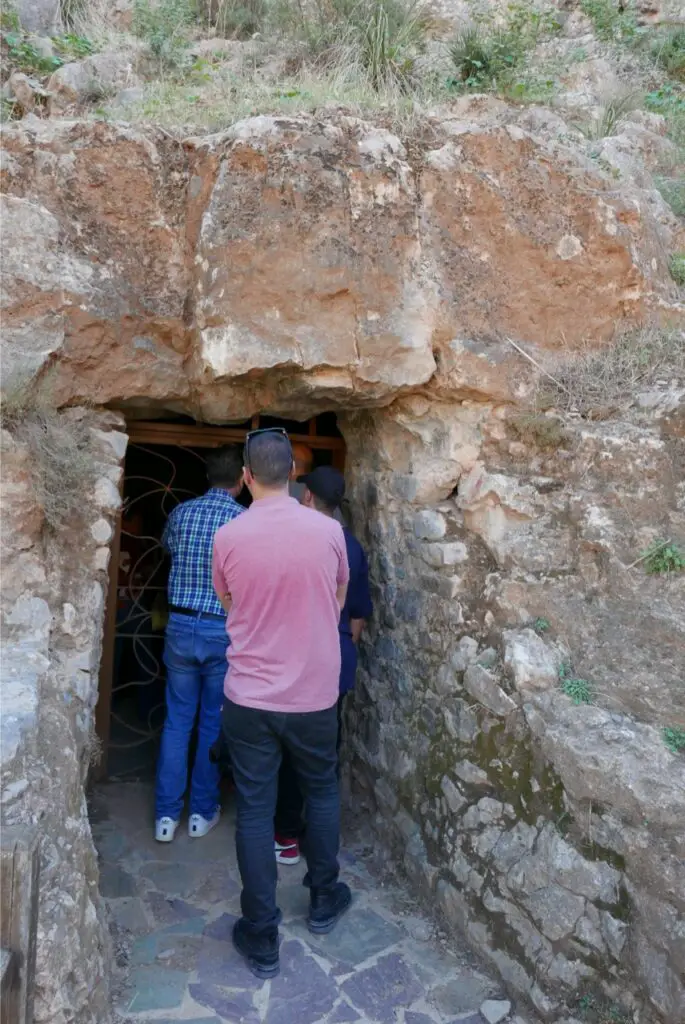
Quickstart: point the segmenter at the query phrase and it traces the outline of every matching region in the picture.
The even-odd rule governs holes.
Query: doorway
[[[102,755],[95,773],[98,779],[148,776],[154,770],[159,736],[164,718],[165,673],[162,656],[166,610],[166,587],[169,567],[162,543],[163,528],[172,509],[179,503],[202,494],[207,488],[204,453],[209,448],[243,441],[248,430],[272,426],[284,426],[293,442],[307,445],[312,451],[314,465],[332,465],[344,471],[346,447],[333,413],[324,413],[303,423],[258,415],[249,421],[226,427],[207,426],[188,421],[130,421],[127,426],[129,441],[124,468],[123,503],[112,546],[96,722]],[[251,500],[245,488],[237,500],[247,506]]]

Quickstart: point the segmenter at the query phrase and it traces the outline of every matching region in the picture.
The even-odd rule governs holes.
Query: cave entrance
[[[303,423],[258,415],[248,421],[228,426],[207,426],[188,421],[128,421],[129,442],[124,467],[122,508],[112,545],[96,722],[102,755],[95,775],[100,779],[148,775],[153,771],[164,713],[165,672],[162,657],[166,607],[166,588],[169,564],[160,540],[167,517],[176,504],[202,494],[207,488],[204,453],[210,448],[243,441],[248,430],[271,426],[286,427],[291,441],[310,447],[314,465],[331,465],[345,469],[345,445],[334,413],[324,413]],[[247,506],[251,498],[245,487],[238,500]]]

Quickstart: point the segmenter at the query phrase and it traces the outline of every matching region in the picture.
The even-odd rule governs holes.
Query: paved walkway
[[[331,935],[314,938],[303,925],[309,895],[301,883],[305,866],[280,867],[279,901],[283,914],[280,976],[270,982],[260,982],[251,975],[230,944],[231,927],[239,911],[239,883],[234,844],[233,815],[230,807],[219,826],[204,839],[189,840],[183,823],[172,845],[155,843],[151,827],[152,789],[146,782],[121,782],[99,787],[92,802],[93,829],[101,860],[101,888],[110,908],[117,958],[125,978],[116,994],[116,1010],[126,1022],[217,1024],[434,1024],[485,1024],[478,1010],[485,999],[503,997],[499,985],[483,973],[464,950],[444,949],[428,920],[420,916],[399,890],[376,883],[365,865],[362,850],[349,845],[342,854],[343,875],[355,892],[354,906]]]

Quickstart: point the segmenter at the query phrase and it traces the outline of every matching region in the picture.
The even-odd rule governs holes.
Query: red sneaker
[[[300,860],[299,841],[294,838],[289,838],[276,834],[274,844],[276,861],[282,864],[293,865],[299,864]]]

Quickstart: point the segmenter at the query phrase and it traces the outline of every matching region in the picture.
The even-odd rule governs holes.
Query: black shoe
[[[251,935],[245,926],[244,920],[240,919],[234,925],[232,935],[234,947],[245,959],[250,970],[258,979],[263,980],[275,977],[279,972],[280,968],[279,957],[278,933],[275,929],[273,935],[263,936],[257,936]]]
[[[344,882],[339,882],[329,890],[312,891],[310,901],[310,908],[307,922],[310,932],[317,934],[327,934],[332,930],[338,921],[349,908],[352,901],[352,894],[349,887]]]

